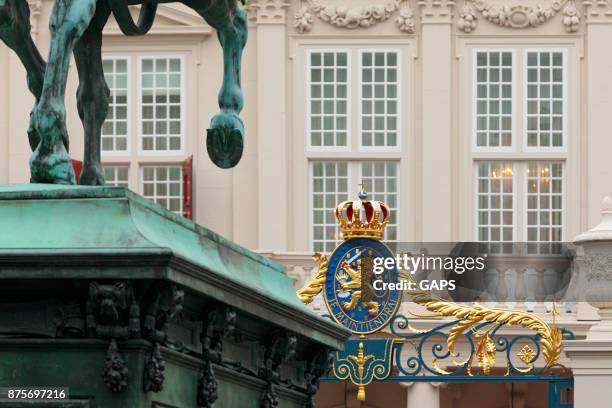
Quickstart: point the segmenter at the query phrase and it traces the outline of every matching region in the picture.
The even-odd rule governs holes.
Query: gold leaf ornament
[[[320,253],[315,253],[312,257],[314,261],[318,263],[317,271],[313,279],[303,287],[297,291],[297,296],[303,304],[309,304],[322,290],[325,283],[328,264],[328,260],[326,256]]]

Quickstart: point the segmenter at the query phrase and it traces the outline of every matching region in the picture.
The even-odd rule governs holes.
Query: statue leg
[[[211,125],[207,132],[207,150],[212,161],[220,168],[230,168],[237,165],[242,155],[243,150],[244,124],[238,116],[243,106],[243,95],[240,82],[242,52],[246,44],[248,31],[246,13],[241,4],[236,0],[213,0],[209,1],[195,0],[183,0],[184,3],[191,7],[203,17],[217,32],[220,43],[223,49],[224,77],[218,100],[221,111],[212,118]]]
[[[75,184],[75,176],[67,148],[62,141],[63,135],[67,134],[65,121],[66,117],[64,100],[68,69],[71,53],[76,43],[88,26],[94,14],[96,6],[96,0],[56,0],[52,14],[50,24],[52,36],[47,68],[45,72],[43,87],[40,100],[30,116],[30,128],[40,136],[40,141],[30,160],[31,176],[31,181],[40,183]]]
[[[89,26],[77,43],[74,49],[74,55],[79,76],[79,86],[77,92],[77,99],[79,115],[83,124],[85,140],[84,163],[79,183],[83,185],[105,185],[102,166],[100,162],[101,128],[106,117],[109,103],[110,91],[105,81],[102,62],[102,32],[110,14],[110,10],[106,2],[100,2]]]
[[[26,70],[28,87],[38,103],[42,92],[43,82],[46,64],[39,52],[31,37],[30,14],[30,10],[26,0],[0,0],[0,39],[10,48],[16,53]],[[33,151],[39,143],[39,135],[35,132],[30,132],[29,137],[30,145]]]

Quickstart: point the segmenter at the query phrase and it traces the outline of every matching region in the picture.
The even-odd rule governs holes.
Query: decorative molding
[[[417,3],[421,10],[421,22],[424,24],[448,24],[452,23],[452,13],[456,3],[454,0],[418,0]]]
[[[294,16],[293,26],[301,34],[311,31],[314,21],[315,16],[320,20],[330,25],[341,28],[349,29],[364,28],[368,28],[385,21],[389,19],[399,11],[399,15],[395,21],[398,28],[401,32],[412,34],[415,30],[415,25],[414,14],[407,1],[403,0],[395,0],[385,5],[380,4],[361,7],[357,7],[349,8],[345,6],[341,6],[323,5],[315,0],[307,0],[306,3]]]
[[[39,30],[38,29],[38,20],[41,13],[42,5],[42,0],[27,0],[30,10],[30,15],[31,35],[34,42],[36,42]]]
[[[578,31],[580,22],[581,15],[575,4],[574,0],[554,0],[550,2],[539,4],[535,6],[521,5],[508,6],[508,5],[491,4],[484,0],[466,0],[466,1],[460,12],[458,24],[459,29],[467,33],[473,32],[476,28],[477,13],[479,13],[488,21],[499,26],[519,29],[529,27],[539,27],[551,19],[561,11],[563,15],[562,24],[564,25],[566,32],[571,33]]]
[[[282,0],[248,0],[246,3],[247,14],[249,15],[249,20],[254,21],[258,24],[286,24],[286,10],[290,4]]]
[[[585,19],[587,24],[593,23],[597,23],[608,22],[612,21],[612,3],[608,0],[583,0],[582,4],[585,10]]]

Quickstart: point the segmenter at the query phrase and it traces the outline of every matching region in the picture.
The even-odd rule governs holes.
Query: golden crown
[[[374,201],[368,200],[368,195],[365,189],[365,182],[361,182],[358,199],[351,201],[345,201],[336,206],[335,215],[340,226],[340,237],[345,240],[358,237],[367,237],[377,239],[382,239],[385,228],[389,220],[390,211],[388,206],[383,201]]]

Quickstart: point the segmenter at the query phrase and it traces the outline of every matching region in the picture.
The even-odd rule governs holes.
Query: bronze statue
[[[125,35],[145,35],[152,26],[158,4],[165,0],[55,0],[50,25],[52,35],[48,61],[44,61],[30,35],[29,8],[27,0],[0,0],[0,37],[19,57],[26,69],[28,86],[37,101],[31,114],[28,135],[33,154],[30,160],[31,182],[39,183],[75,184],[75,177],[68,151],[69,140],[65,124],[66,116],[64,100],[70,54],[74,54],[79,77],[77,96],[79,115],[84,126],[85,142],[84,162],[79,184],[92,185],[104,185],[104,178],[100,160],[101,127],[107,115],[110,91],[105,81],[102,66],[102,32],[111,12]],[[223,51],[224,75],[219,97],[220,112],[214,116],[207,132],[207,148],[211,160],[220,168],[231,168],[239,162],[243,148],[244,125],[238,115],[243,107],[243,96],[240,84],[241,55],[247,39],[247,14],[237,0],[179,0],[206,20],[217,32]],[[140,15],[137,24],[132,19],[128,6],[141,3]]]

